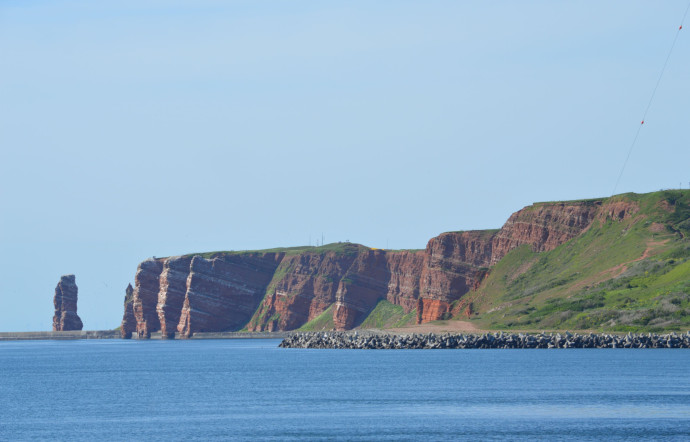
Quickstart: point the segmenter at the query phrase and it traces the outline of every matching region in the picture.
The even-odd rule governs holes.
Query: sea
[[[155,341],[119,340],[41,341],[0,341],[0,440],[56,440],[79,441],[135,440],[165,441],[186,440],[391,440],[396,441],[413,440],[690,440],[690,351],[650,349],[484,350],[342,350],[280,349],[276,339]]]

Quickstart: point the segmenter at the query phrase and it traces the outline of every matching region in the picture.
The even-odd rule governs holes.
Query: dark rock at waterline
[[[280,347],[285,348],[357,349],[508,349],[557,348],[690,348],[690,332],[683,334],[630,334],[625,335],[599,334],[542,333],[538,334],[510,333],[464,334],[422,334],[402,335],[368,332],[299,332],[291,334],[281,342]]]

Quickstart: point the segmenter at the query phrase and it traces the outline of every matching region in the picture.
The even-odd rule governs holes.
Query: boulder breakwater
[[[671,333],[667,334],[630,334],[625,335],[599,334],[544,333],[538,334],[512,333],[460,334],[421,334],[401,335],[367,332],[312,332],[292,333],[282,341],[279,348],[348,349],[510,349],[595,348],[690,348],[690,331],[684,334]]]

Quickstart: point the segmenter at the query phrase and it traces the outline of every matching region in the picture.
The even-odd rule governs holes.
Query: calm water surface
[[[690,440],[690,351],[680,350],[367,350],[302,350],[277,348],[278,340],[146,341],[94,340],[86,341],[0,342],[0,440],[169,440],[250,439],[273,440],[309,439],[346,440],[489,440],[493,439],[558,440],[625,440],[641,438],[671,440]]]

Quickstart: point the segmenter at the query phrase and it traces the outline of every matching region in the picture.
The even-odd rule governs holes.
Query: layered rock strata
[[[350,329],[359,324],[376,305],[379,300],[386,297],[390,278],[390,271],[385,251],[365,249],[360,251],[350,268],[341,280],[337,292],[333,320],[336,328],[340,330]]]
[[[495,264],[512,250],[524,244],[530,245],[534,251],[539,252],[552,250],[561,244],[573,238],[589,227],[601,205],[601,201],[588,201],[579,203],[545,203],[532,205],[512,214],[508,220],[492,240],[493,251],[491,261],[491,265]]]
[[[265,289],[275,272],[284,255],[283,253],[248,253],[222,256],[211,259],[195,256],[191,261],[183,304],[177,329],[182,337],[190,337],[194,332],[234,331],[243,328],[252,316],[265,293]]]
[[[270,331],[295,329],[320,315],[336,301],[336,294],[340,286],[341,281],[357,257],[362,246],[347,243],[341,251],[309,252],[285,256],[282,260],[266,291],[266,296],[248,325],[249,331]]]
[[[177,330],[187,290],[187,282],[190,271],[190,265],[193,257],[185,256],[180,257],[173,257],[166,259],[163,265],[163,269],[159,277],[159,289],[156,307],[162,337],[167,338],[172,338]]]
[[[420,296],[420,291],[422,275],[420,270],[424,268],[427,254],[425,250],[413,251],[386,252],[386,257],[388,268],[389,280],[386,295],[386,299],[391,303],[402,306],[405,312],[409,312],[417,308],[417,302]]]
[[[82,330],[83,324],[77,313],[78,289],[75,280],[75,275],[71,274],[69,275],[63,275],[56,287],[54,298],[54,306],[55,310],[53,320],[53,331],[69,331]]]
[[[444,233],[430,240],[426,249],[426,259],[421,272],[421,281],[420,296],[417,302],[417,311],[418,323],[428,322],[446,317],[450,314],[453,302],[472,289],[477,287],[486,274],[492,258],[494,231],[469,231]]]
[[[151,333],[160,330],[160,323],[156,309],[158,302],[158,296],[160,289],[160,276],[162,272],[165,259],[158,259],[152,258],[142,262],[138,267],[135,279],[132,308],[136,323],[136,332],[139,338],[149,338]]]
[[[333,327],[340,330],[356,327],[382,299],[401,306],[406,314],[416,310],[418,324],[459,314],[470,315],[471,309],[462,299],[465,294],[479,286],[493,265],[515,248],[528,244],[536,252],[551,250],[585,231],[597,216],[621,218],[635,212],[635,207],[618,203],[603,206],[601,200],[566,203],[542,203],[527,207],[513,214],[500,230],[448,232],[431,239],[423,251],[383,251],[349,243],[287,252],[220,252],[208,257],[190,255],[143,261],[137,270],[132,306],[138,337],[146,337],[158,330],[165,337],[173,337],[176,331],[184,338],[196,332],[230,331],[245,328],[251,331],[294,330],[322,315],[331,307]]]

